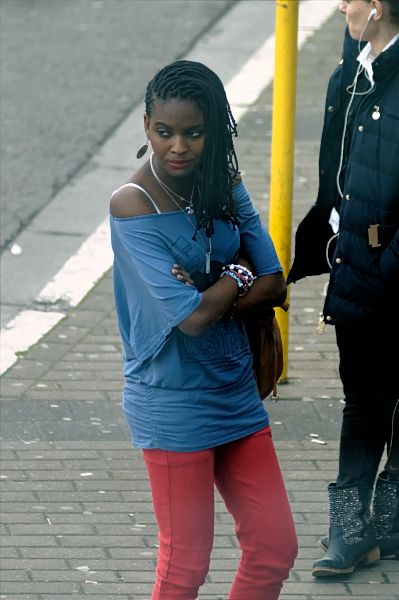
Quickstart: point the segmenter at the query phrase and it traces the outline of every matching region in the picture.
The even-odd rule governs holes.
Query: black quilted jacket
[[[332,207],[336,207],[340,215],[340,231],[331,257],[332,267],[323,314],[326,323],[345,323],[364,318],[391,309],[396,315],[399,307],[399,40],[375,59],[373,66],[375,85],[371,93],[356,97],[355,109],[350,117],[350,141],[344,155],[344,168],[341,184],[343,199],[339,196],[336,183],[344,118],[350,97],[346,88],[352,81],[358,65],[356,58],[358,51],[357,44],[347,34],[344,45],[343,61],[332,75],[328,86],[324,124],[320,150],[319,169],[319,190],[316,202],[299,226],[296,235],[294,263],[288,278],[289,284],[305,276],[330,271],[325,257],[327,240],[333,235],[328,220]],[[368,82],[359,80],[359,89],[366,89]]]

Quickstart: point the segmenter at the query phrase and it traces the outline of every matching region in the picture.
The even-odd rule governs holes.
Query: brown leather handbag
[[[250,315],[244,317],[244,322],[248,335],[250,348],[253,355],[253,366],[255,378],[260,396],[263,400],[272,393],[272,399],[278,399],[277,390],[277,382],[283,370],[283,350],[280,330],[275,316],[275,312],[273,308],[261,306],[260,304],[255,310],[251,310]],[[288,310],[288,304],[285,303],[282,307],[284,310]]]

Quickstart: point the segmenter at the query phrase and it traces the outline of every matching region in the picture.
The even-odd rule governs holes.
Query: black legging
[[[393,415],[399,396],[399,321],[391,322],[385,314],[348,325],[336,325],[336,334],[340,357],[339,371],[343,386],[346,403],[343,412],[337,485],[365,485],[372,488],[385,447],[390,448]],[[396,455],[399,451],[397,431],[392,445],[391,460],[392,465],[397,465],[399,459]]]

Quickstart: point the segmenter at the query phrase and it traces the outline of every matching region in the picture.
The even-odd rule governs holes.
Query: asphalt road
[[[1,54],[0,124],[1,130],[1,248],[9,247],[13,240],[50,201],[58,191],[82,170],[99,147],[133,108],[142,101],[145,84],[159,67],[186,54],[198,38],[234,4],[234,0],[0,0]]]

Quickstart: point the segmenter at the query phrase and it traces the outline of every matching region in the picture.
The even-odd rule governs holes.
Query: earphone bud
[[[378,12],[376,8],[375,8],[371,10],[368,17],[367,21],[371,21],[369,20]]]

